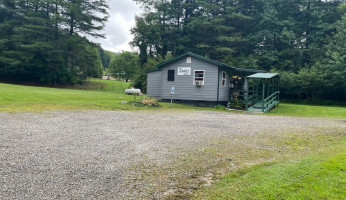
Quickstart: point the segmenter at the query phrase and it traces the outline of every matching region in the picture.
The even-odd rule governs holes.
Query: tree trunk
[[[57,40],[59,38],[59,34],[58,21],[58,5],[56,1],[55,6],[55,39]]]
[[[70,22],[70,31],[69,29],[70,36],[72,36],[74,32],[74,21],[73,17],[71,17]]]

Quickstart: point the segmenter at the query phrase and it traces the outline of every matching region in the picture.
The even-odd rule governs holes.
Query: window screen
[[[204,85],[204,81],[205,73],[204,75],[205,71],[203,70],[195,70],[194,73],[194,85]]]
[[[166,80],[170,81],[174,81],[175,74],[175,70],[168,70],[168,79]]]
[[[204,81],[204,71],[199,71],[195,70],[195,81]]]

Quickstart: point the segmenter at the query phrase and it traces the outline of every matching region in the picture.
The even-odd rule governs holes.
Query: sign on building
[[[178,75],[191,75],[191,67],[178,67]]]

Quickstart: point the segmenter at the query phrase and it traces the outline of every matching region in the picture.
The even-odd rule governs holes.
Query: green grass
[[[280,105],[276,108],[267,113],[269,115],[278,115],[287,116],[308,117],[327,117],[342,118],[346,118],[346,107],[328,106],[320,106],[306,105],[292,104],[284,103],[280,103]]]
[[[294,160],[277,163],[272,163],[255,166],[225,175],[221,180],[214,185],[203,189],[197,192],[195,199],[209,199],[207,200],[220,199],[345,199],[346,193],[346,142],[344,137],[339,143],[317,154],[309,156],[299,160]]]
[[[82,109],[124,110],[148,110],[148,108],[142,108],[134,107],[131,105],[122,105],[121,101],[133,101],[133,96],[125,95],[124,90],[130,87],[130,83],[116,81],[96,79],[90,79],[83,85],[71,86],[67,88],[53,88],[26,86],[0,83],[0,111],[5,112],[19,112],[23,111],[34,112],[39,112],[47,110],[59,110]],[[303,117],[325,117],[346,118],[346,107],[316,106],[301,105],[293,104],[281,103],[280,106],[266,114],[271,115],[298,116]],[[215,110],[222,111],[218,109],[197,107],[179,104],[174,104],[172,109],[170,107],[170,103],[161,102],[162,108],[153,108],[153,109],[181,111],[196,110]],[[141,97],[137,97],[138,101]]]
[[[131,106],[121,104],[122,101],[129,101],[133,100],[133,97],[124,94],[124,90],[129,87],[129,83],[112,81],[92,79],[87,84],[83,86],[85,88],[77,87],[81,89],[65,89],[55,88],[37,87],[6,84],[0,84],[0,111],[11,112],[27,111],[32,112],[38,112],[48,110],[58,110],[81,109],[105,109],[109,110],[120,109],[131,109]]]
[[[179,104],[174,104],[173,108],[170,108],[170,103],[161,102],[162,108],[135,107],[131,104],[122,104],[122,101],[134,101],[134,96],[125,94],[125,89],[130,87],[130,83],[116,81],[97,79],[89,79],[85,84],[81,85],[69,86],[66,88],[53,88],[28,86],[0,83],[0,112],[40,112],[48,110],[75,110],[90,109],[113,110],[159,110],[182,111],[190,110],[192,109],[213,110],[213,108],[199,108],[191,106]],[[137,101],[146,96],[137,96],[135,101]]]
[[[130,83],[116,81],[97,79],[89,79],[85,84],[81,85],[69,86],[65,88],[53,88],[28,86],[0,83],[0,112],[40,112],[48,110],[70,110],[91,109],[114,110],[159,110],[181,111],[192,110],[196,109],[201,110],[213,110],[213,108],[204,108],[178,104],[174,104],[173,108],[170,108],[170,103],[163,102],[159,103],[164,107],[158,108],[135,107],[130,104],[123,105],[122,101],[134,101],[134,96],[124,94],[125,89],[130,87]],[[139,101],[145,96],[137,96],[135,100]]]

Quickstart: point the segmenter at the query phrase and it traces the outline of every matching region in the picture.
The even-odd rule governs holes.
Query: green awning
[[[257,74],[253,74],[249,76],[246,77],[248,78],[256,78],[269,79],[274,77],[278,75],[278,73],[255,73]]]

